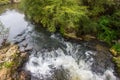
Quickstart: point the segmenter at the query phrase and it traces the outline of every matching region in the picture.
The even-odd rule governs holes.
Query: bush
[[[117,35],[115,31],[109,27],[110,25],[110,20],[109,16],[105,16],[101,17],[101,18],[99,22],[99,30],[98,37],[99,39],[104,41],[108,43],[109,44],[111,44],[112,40],[116,39],[117,37]]]
[[[120,32],[120,11],[118,11],[114,12],[114,13],[111,17],[111,21],[110,21],[112,28],[113,29],[114,29]]]
[[[89,15],[93,17],[97,17],[105,14],[112,14],[115,10],[117,4],[118,6],[118,2],[114,0],[82,0],[82,1],[84,5],[88,6],[88,9],[90,14]]]
[[[96,22],[93,20],[89,18],[85,18],[81,20],[79,24],[80,24],[80,25],[77,31],[77,35],[80,36],[86,34],[96,34],[98,30],[98,26],[97,22]]]
[[[112,50],[113,49],[116,51],[119,56],[120,54],[120,43],[116,43],[112,46]]]
[[[77,0],[43,0],[45,1],[41,0],[23,0],[23,5],[25,5],[24,9],[25,11],[25,12],[29,18],[34,20],[37,23],[41,23],[43,27],[47,27],[48,30],[52,32],[54,32],[58,29],[60,29],[62,33],[66,32],[72,29],[73,32],[76,28],[80,27],[79,26],[79,23],[82,18],[86,17],[86,15],[87,11],[85,6],[81,6],[80,2]]]

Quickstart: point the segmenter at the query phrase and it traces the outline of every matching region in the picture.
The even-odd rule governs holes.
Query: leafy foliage
[[[68,32],[70,28],[73,28],[71,29],[75,30],[75,28],[79,27],[79,23],[82,18],[86,17],[86,15],[87,11],[85,6],[79,6],[81,5],[79,1],[77,0],[43,0],[45,1],[41,0],[33,0],[35,1],[31,0],[25,0],[23,1],[25,6],[25,8],[24,6],[25,11],[29,18],[33,19],[35,22],[40,23],[44,26],[42,27],[47,27],[49,31],[54,32],[59,28],[63,28],[59,30],[62,30],[67,32],[66,30],[68,30]]]
[[[84,5],[88,6],[88,10],[89,8],[90,14],[88,15],[93,16],[99,16],[103,14],[112,14],[116,9],[116,5],[120,6],[119,5],[118,2],[115,0],[82,0]]]
[[[2,65],[4,66],[2,67],[9,68],[13,67],[14,63],[15,62],[6,62]]]
[[[109,17],[104,16],[100,19],[99,24],[99,29],[98,38],[102,40],[103,40],[109,44],[111,44],[112,40],[116,39],[117,38],[116,33],[113,29],[109,28],[110,21]]]
[[[116,52],[117,50],[117,52],[120,56],[120,43],[116,43],[112,46],[112,50],[113,48]]]
[[[0,0],[0,5],[8,4],[10,1],[11,0]]]
[[[92,34],[97,33],[98,29],[98,24],[94,21],[89,18],[85,18],[83,19],[79,22],[79,25],[81,26],[78,27],[77,32],[77,36],[80,36],[86,34]]]

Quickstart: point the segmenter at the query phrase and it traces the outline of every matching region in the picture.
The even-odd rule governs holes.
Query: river
[[[5,27],[11,29],[9,30],[9,34],[8,41],[9,41],[13,43],[17,43],[19,46],[21,51],[27,51],[29,55],[30,54],[29,58],[24,67],[25,71],[27,71],[31,76],[31,80],[120,80],[116,77],[116,73],[114,69],[114,65],[111,60],[112,56],[110,55],[109,51],[96,50],[94,47],[95,43],[94,41],[92,42],[80,41],[82,42],[70,41],[65,39],[58,33],[51,33],[47,31],[39,25],[36,25],[28,20],[26,20],[24,13],[18,9],[18,5],[9,5],[7,6],[0,7],[0,21],[3,23]],[[88,46],[93,46],[93,48],[91,47]]]

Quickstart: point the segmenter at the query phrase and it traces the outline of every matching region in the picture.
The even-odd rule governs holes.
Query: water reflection
[[[10,28],[10,30],[8,40],[10,40],[11,41],[16,35],[20,33],[24,30],[25,30],[28,24],[28,22],[23,18],[25,17],[21,10],[18,9],[18,6],[20,5],[6,5],[8,6],[4,6],[0,7],[0,11],[1,15],[0,16],[0,20],[6,28]]]

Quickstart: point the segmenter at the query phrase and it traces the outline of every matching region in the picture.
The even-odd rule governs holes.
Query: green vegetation
[[[118,57],[114,57],[113,60],[115,62],[118,69],[117,72],[118,70],[119,76],[120,74],[120,56]]]
[[[117,33],[115,32],[116,31],[107,26],[111,25],[109,24],[111,23],[109,17],[105,16],[102,16],[100,19],[98,25],[99,23],[99,30],[98,37],[99,39],[104,41],[108,43],[108,44],[112,44],[110,43],[117,38]]]
[[[14,63],[15,62],[6,62],[2,65],[6,68],[10,68],[13,67]]]
[[[25,0],[24,3],[26,6],[25,5],[24,9],[26,13],[29,18],[34,20],[37,23],[41,23],[43,27],[47,27],[48,30],[52,32],[54,32],[58,29],[59,29],[61,33],[70,32],[74,32],[79,26],[80,21],[87,17],[86,12],[87,14],[87,10],[85,6],[81,6],[81,3],[77,0],[44,0],[46,1],[40,0],[41,1],[36,0],[32,1],[34,0]]]
[[[0,0],[0,5],[2,5],[10,3],[10,0]]]
[[[47,28],[50,32],[60,31],[63,35],[73,33],[77,36],[79,37],[79,36],[87,34],[91,34],[106,42],[111,45],[112,41],[118,38],[118,36],[120,33],[117,33],[120,31],[119,27],[120,29],[120,10],[119,12],[120,6],[119,1],[113,0],[92,0],[43,0],[45,1],[41,0],[40,1],[36,0],[32,1],[33,0],[22,0],[22,5],[24,6],[23,8],[28,18],[32,20],[37,23],[41,24],[42,26]]]
[[[112,46],[112,50],[113,49],[118,53],[116,54],[120,56],[120,43],[114,43],[116,44]]]
[[[95,37],[109,44],[112,48],[112,50],[111,51],[116,53],[116,56],[119,56],[120,48],[120,42],[118,42],[120,39],[120,1],[118,0],[33,0],[22,0],[22,5],[26,15],[27,15],[27,17],[35,22],[41,24],[41,26],[46,27],[49,31],[54,32],[58,31],[64,35],[68,35],[68,36],[72,35],[72,37],[77,36],[74,38],[78,37],[78,38],[84,35],[91,34],[89,35],[97,36]],[[116,59],[115,59],[118,63],[118,60],[120,63],[120,60]]]

